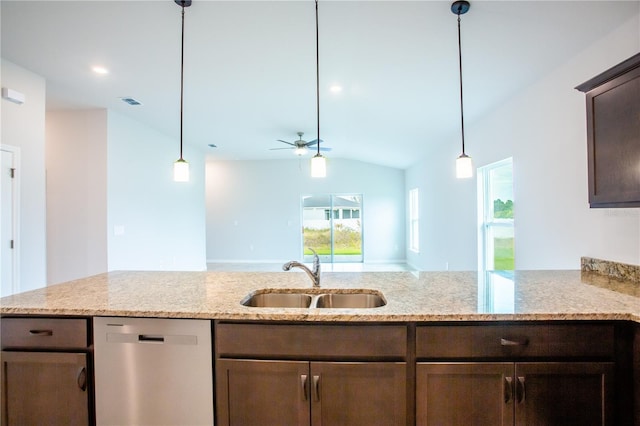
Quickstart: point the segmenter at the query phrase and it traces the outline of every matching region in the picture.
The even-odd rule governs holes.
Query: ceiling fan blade
[[[268,150],[287,150],[296,149],[292,147],[291,148],[287,147],[286,147],[284,148],[271,148]]]
[[[328,147],[320,147],[320,151],[323,151],[328,152],[332,150],[332,148]]]
[[[281,142],[295,147],[296,145],[293,143],[286,141],[282,140],[278,140],[276,141]]]
[[[307,141],[307,146],[311,146],[317,144],[319,140],[315,139],[313,140],[312,140],[308,142]],[[324,140],[320,140],[321,143],[324,143]]]

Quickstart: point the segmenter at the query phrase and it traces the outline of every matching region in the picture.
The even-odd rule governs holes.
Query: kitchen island
[[[133,321],[211,320],[213,378],[216,425],[284,424],[407,425],[440,424],[592,424],[596,425],[639,424],[640,292],[638,283],[577,271],[324,273],[319,288],[314,288],[304,272],[125,272],[106,273],[0,299],[3,330],[9,319],[30,332],[43,330],[28,321],[61,321],[76,324],[88,349],[71,349],[72,355],[84,350],[87,358],[82,365],[88,390],[84,398],[87,423],[94,424],[102,394],[93,390],[92,358],[95,350],[96,370],[104,357],[97,356],[107,340],[98,331],[96,319],[106,317],[107,333],[125,332]],[[316,295],[334,291],[357,293],[368,289],[381,293],[387,304],[373,308],[268,308],[243,306],[242,301],[255,294],[283,291]],[[3,363],[16,364],[34,355],[19,341],[12,343],[2,332]],[[160,345],[160,335],[132,333],[147,348]],[[113,368],[106,369],[107,378],[115,375]],[[60,356],[61,347],[53,347],[54,355]]]
[[[385,306],[369,309],[256,308],[241,305],[241,300],[253,292],[266,289],[311,289],[311,282],[303,272],[141,272],[123,271],[106,273],[0,299],[0,314],[47,315],[120,316],[249,320],[378,322],[383,321],[435,321],[624,320],[640,322],[640,285],[587,272],[573,271],[519,271],[507,273],[493,272],[415,272],[323,273],[320,291],[330,289],[371,289],[381,291],[387,302]],[[498,292],[505,300],[497,309],[494,301]]]

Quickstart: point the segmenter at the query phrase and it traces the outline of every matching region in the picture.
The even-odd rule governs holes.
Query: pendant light
[[[191,6],[193,0],[175,0],[175,3],[182,8],[181,14],[182,18],[181,56],[180,97],[180,157],[174,164],[174,181],[179,182],[189,182],[189,164],[183,157],[183,103],[184,69],[184,21],[185,7]]]
[[[319,41],[318,18],[318,0],[315,1],[316,38],[316,101],[317,123],[317,153],[311,160],[311,176],[314,177],[322,178],[326,177],[326,158],[320,154],[320,145],[321,141],[320,136],[320,103],[319,99],[320,95],[319,82]]]
[[[468,11],[470,7],[470,2],[463,0],[453,2],[451,6],[451,11],[458,16],[457,20],[458,30],[458,47],[460,95],[461,126],[462,146],[462,154],[456,159],[456,178],[470,178],[473,174],[473,166],[471,158],[465,152],[464,121],[463,96],[462,67],[461,40],[461,35],[460,26],[461,20],[460,16]]]

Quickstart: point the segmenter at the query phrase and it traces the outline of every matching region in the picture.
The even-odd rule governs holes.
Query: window
[[[419,197],[418,188],[414,188],[409,191],[409,249],[415,252],[419,252]]]
[[[363,262],[363,250],[362,239],[363,227],[361,218],[363,205],[363,194],[319,194],[315,195],[303,195],[301,200],[303,227],[302,249],[304,262],[309,262],[313,260],[310,248],[315,250],[323,262],[327,263],[348,262]]]
[[[479,168],[478,178],[479,232],[479,269],[484,270],[513,270],[515,266],[514,223],[513,169],[512,159],[508,159]]]

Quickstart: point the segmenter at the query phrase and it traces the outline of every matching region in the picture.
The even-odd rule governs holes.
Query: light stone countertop
[[[398,321],[475,321],[498,320],[628,320],[640,323],[640,285],[580,271],[520,271],[504,273],[448,272],[323,272],[320,292],[330,289],[352,290],[371,289],[382,292],[387,301],[387,306],[367,309],[274,308],[253,308],[242,306],[239,301],[256,290],[286,288],[312,291],[310,279],[302,271],[282,272],[127,272],[106,273],[0,299],[0,314],[160,317],[165,318],[196,318],[240,320],[377,322]]]

